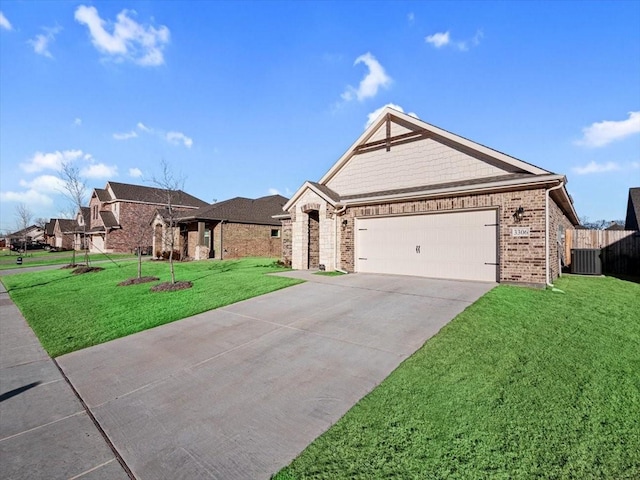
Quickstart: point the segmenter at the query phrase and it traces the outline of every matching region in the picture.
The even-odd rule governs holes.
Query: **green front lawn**
[[[293,463],[274,477],[278,480],[311,479],[640,479],[640,284],[609,278],[564,277],[556,283],[565,293],[499,285],[456,318],[347,413],[339,422],[310,445]]]
[[[17,269],[36,266],[57,265],[64,265],[72,262],[72,251],[51,252],[40,250],[29,250],[22,254],[5,250],[0,253],[0,270]],[[120,260],[128,258],[135,258],[135,255],[129,254],[103,254],[95,253],[89,255],[90,262],[109,260]],[[75,260],[77,264],[84,262],[84,252],[76,252]],[[22,265],[17,265],[16,261],[19,255],[22,259]]]
[[[136,276],[137,262],[99,264],[106,270],[100,272],[75,275],[69,270],[60,269],[6,276],[2,280],[12,299],[18,306],[48,353],[53,357],[118,338],[137,332],[299,283],[299,280],[264,274],[285,270],[276,265],[273,259],[253,259],[175,263],[177,281],[193,281],[193,288],[172,292],[150,293],[150,287],[170,278],[168,262],[144,262],[142,275],[160,277],[159,282],[117,287],[119,282]]]

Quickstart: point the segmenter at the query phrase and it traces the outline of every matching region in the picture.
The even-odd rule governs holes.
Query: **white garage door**
[[[356,272],[382,273],[456,279],[483,281],[497,281],[497,223],[495,210],[360,219],[356,219]]]

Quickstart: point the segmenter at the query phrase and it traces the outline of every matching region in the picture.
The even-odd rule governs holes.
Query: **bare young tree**
[[[143,249],[149,247],[149,240],[152,230],[150,219],[145,217],[141,217],[137,219],[137,224],[131,226],[131,231],[135,244],[138,262],[137,275],[138,280],[142,278],[142,255]]]
[[[25,253],[27,249],[27,233],[26,231],[29,226],[31,226],[33,215],[30,209],[23,203],[19,203],[16,207],[16,214],[18,227],[18,231],[21,231],[22,249]]]
[[[77,214],[82,215],[82,208],[87,196],[87,187],[85,182],[81,176],[78,168],[69,162],[64,162],[62,165],[61,175],[64,182],[63,188],[65,194],[72,204]],[[89,252],[86,243],[86,222],[82,223],[82,248],[84,249],[85,265],[89,266]],[[75,264],[75,244],[72,255],[72,264]]]
[[[162,201],[165,205],[164,213],[168,234],[164,236],[165,245],[169,251],[169,259],[171,279],[171,285],[175,284],[174,256],[176,243],[176,227],[179,225],[177,221],[179,214],[175,207],[179,203],[180,197],[184,184],[184,178],[175,176],[167,162],[162,159],[161,166],[161,173],[159,177],[154,176],[151,181],[155,185],[162,191]]]
[[[44,230],[48,221],[45,217],[39,217],[35,219],[34,224],[38,227]]]

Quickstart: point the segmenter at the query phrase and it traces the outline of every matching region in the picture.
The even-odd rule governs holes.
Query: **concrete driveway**
[[[474,301],[496,285],[492,284],[364,274],[324,277],[303,272],[291,272],[309,282],[57,358],[59,364],[137,479],[266,479],[287,464],[443,326]]]

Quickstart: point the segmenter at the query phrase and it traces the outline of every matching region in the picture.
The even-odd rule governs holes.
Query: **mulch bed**
[[[152,293],[153,292],[174,291],[186,289],[190,288],[194,285],[189,281],[180,281],[173,284],[169,282],[164,282],[151,288]]]
[[[145,277],[135,278],[131,278],[122,282],[118,283],[118,286],[126,286],[133,285],[157,281],[160,279],[157,277],[147,276]]]
[[[104,270],[104,268],[100,267],[80,266],[79,266],[72,271],[73,274],[82,274],[87,273],[98,272]]]

